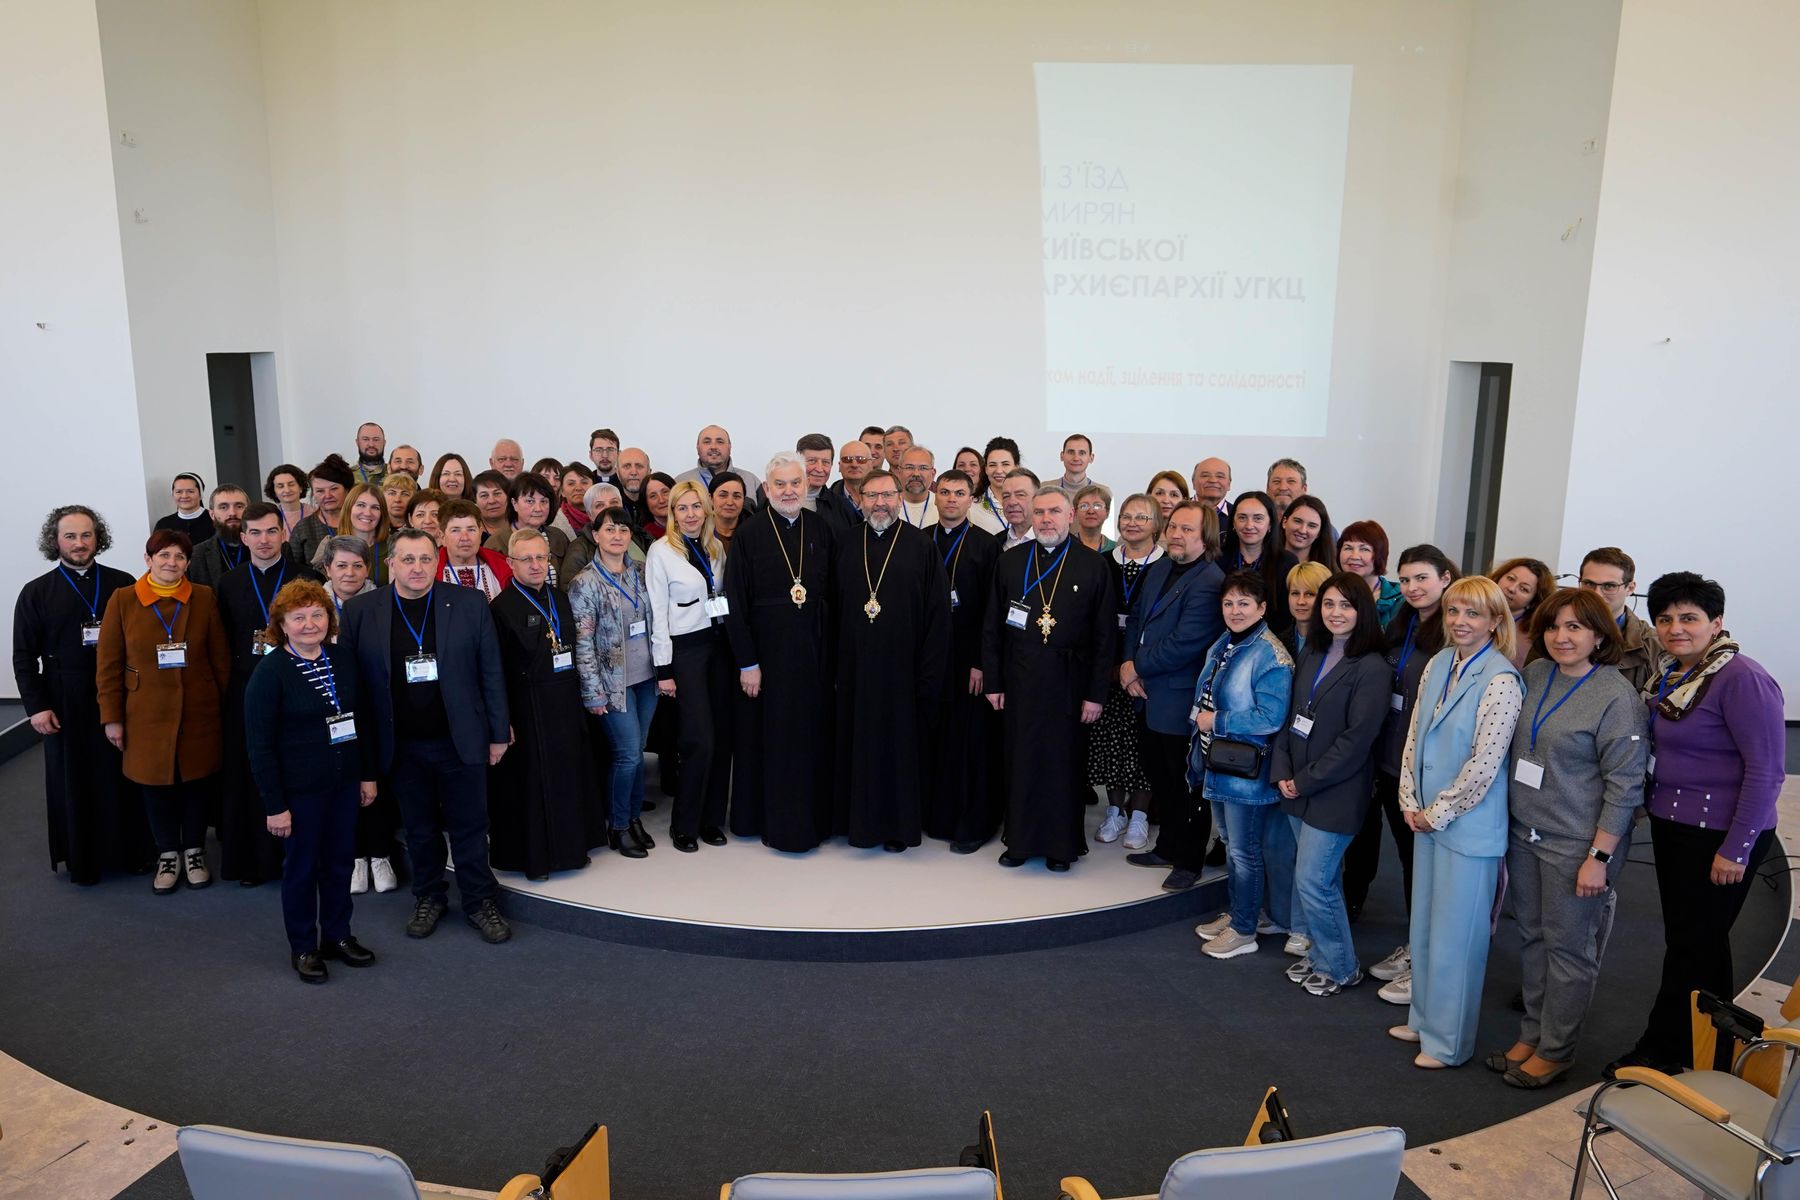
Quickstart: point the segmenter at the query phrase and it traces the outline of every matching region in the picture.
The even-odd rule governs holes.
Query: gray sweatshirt
[[[1535,830],[1539,849],[1575,857],[1584,857],[1597,830],[1626,837],[1631,829],[1635,809],[1641,805],[1648,750],[1646,706],[1615,667],[1602,666],[1570,696],[1568,691],[1578,678],[1561,674],[1555,663],[1546,659],[1528,664],[1524,671],[1526,697],[1513,740],[1514,773],[1508,793],[1512,837],[1526,841]],[[1521,762],[1541,764],[1544,776],[1536,789],[1520,781]],[[1533,750],[1532,724],[1540,722]]]

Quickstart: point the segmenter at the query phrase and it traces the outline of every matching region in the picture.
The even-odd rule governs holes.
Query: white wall
[[[1222,452],[1236,464],[1238,486],[1258,486],[1273,457],[1300,456],[1339,522],[1379,513],[1397,540],[1427,535],[1433,515],[1431,473],[1394,465],[1435,462],[1447,357],[1439,351],[1470,5],[1432,0],[1377,0],[1348,11],[1335,0],[1269,6],[1256,2],[835,5],[674,0],[669,4],[372,0],[263,0],[261,9],[287,361],[282,398],[308,462],[327,449],[346,450],[357,422],[372,417],[431,456],[453,447],[480,462],[498,434],[517,435],[529,456],[582,454],[588,429],[609,423],[674,471],[690,465],[694,430],[717,419],[735,431],[739,459],[754,467],[810,429],[841,439],[871,422],[907,424],[942,456],[1001,432],[1020,438],[1027,463],[1050,473],[1064,432],[1044,427],[1038,144],[1031,63],[1041,60],[1351,63],[1354,76],[1331,416],[1326,439],[1099,437],[1095,477],[1135,491],[1158,469]]]
[[[0,159],[7,179],[0,189],[0,400],[10,452],[4,505],[0,505],[0,575],[8,602],[0,606],[0,638],[11,647],[12,596],[21,583],[49,568],[34,552],[44,512],[63,503],[85,502],[108,518],[117,545],[103,560],[134,573],[142,570],[142,545],[148,533],[120,239],[114,206],[99,36],[92,0],[0,0]],[[18,695],[8,671],[0,695]]]
[[[1621,29],[1569,474],[1561,558],[1569,564],[1594,545],[1618,543],[1635,557],[1641,585],[1670,570],[1697,570],[1722,582],[1728,594],[1727,626],[1784,685],[1789,719],[1800,717],[1800,647],[1788,608],[1800,579],[1783,486],[1800,438],[1792,381],[1800,364],[1795,278],[1800,275],[1800,162],[1792,143],[1800,110],[1800,77],[1792,70],[1791,50],[1800,38],[1800,8],[1781,0],[1717,0],[1701,13],[1679,0],[1627,0]]]
[[[177,471],[194,470],[216,485],[206,353],[278,351],[280,326],[259,30],[255,0],[99,0],[98,9],[134,357],[143,431],[141,460],[148,483],[146,502],[156,516],[170,511],[169,480]],[[273,467],[279,431],[265,429],[259,412],[259,435]],[[258,495],[261,480],[232,480]],[[120,132],[129,132],[136,145],[121,145]]]

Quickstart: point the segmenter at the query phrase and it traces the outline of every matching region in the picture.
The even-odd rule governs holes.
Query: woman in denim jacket
[[[1290,654],[1266,623],[1268,592],[1261,574],[1240,571],[1224,581],[1221,603],[1227,631],[1211,648],[1198,679],[1192,718],[1197,729],[1189,757],[1189,786],[1202,783],[1204,797],[1223,809],[1229,869],[1230,910],[1196,929],[1209,956],[1225,959],[1256,952],[1259,915],[1266,879],[1271,917],[1285,932],[1292,895],[1295,845],[1289,825],[1278,806],[1279,794],[1269,776],[1268,740],[1286,724],[1294,667]],[[1206,753],[1213,738],[1240,740],[1264,747],[1256,777],[1247,779],[1207,768]]]

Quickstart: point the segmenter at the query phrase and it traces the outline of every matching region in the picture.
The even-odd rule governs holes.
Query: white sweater
[[[705,575],[690,562],[685,550],[676,550],[660,537],[651,545],[646,557],[645,580],[653,611],[651,648],[654,666],[665,667],[672,662],[672,637],[707,629],[714,622],[706,615],[704,602],[709,594]],[[713,563],[714,580],[723,588],[723,563]]]

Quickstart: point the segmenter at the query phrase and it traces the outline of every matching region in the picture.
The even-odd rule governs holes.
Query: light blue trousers
[[[1502,857],[1468,857],[1448,848],[1433,834],[1422,833],[1415,836],[1410,947],[1412,959],[1412,1001],[1407,1024],[1420,1035],[1421,1051],[1447,1064],[1460,1065],[1473,1055],[1490,939],[1493,908]]]

